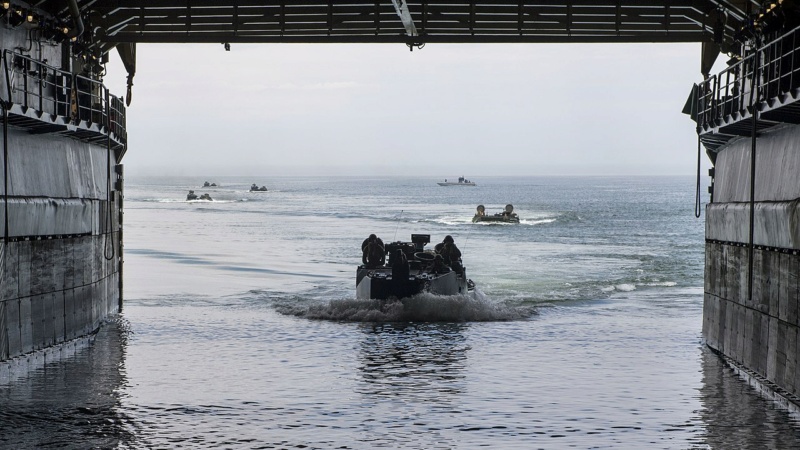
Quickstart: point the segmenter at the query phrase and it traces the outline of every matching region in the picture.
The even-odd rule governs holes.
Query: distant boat
[[[476,183],[473,182],[467,179],[462,176],[458,178],[458,182],[449,182],[446,178],[444,182],[438,182],[437,184],[441,186],[476,186]]]

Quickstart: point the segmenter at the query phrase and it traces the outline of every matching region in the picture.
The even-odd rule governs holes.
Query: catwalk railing
[[[765,102],[772,106],[772,99],[779,99],[783,102],[782,96],[789,95],[797,99],[800,95],[797,91],[800,86],[800,28],[797,28],[767,43],[756,52],[752,52],[746,57],[731,65],[720,73],[705,80],[699,85],[697,125],[701,131],[709,131],[722,125],[746,118],[752,114],[751,106],[761,107],[760,103]],[[754,77],[756,96],[752,95]]]
[[[121,99],[109,93],[108,89],[99,81],[65,71],[29,57],[6,49],[2,55],[2,61],[6,86],[6,99],[12,105],[20,105],[25,110],[32,109],[36,111],[39,119],[53,121],[62,117],[66,123],[74,125],[96,126],[106,133],[111,133],[124,145],[127,140],[126,125],[126,109]],[[51,117],[45,118],[45,113]]]

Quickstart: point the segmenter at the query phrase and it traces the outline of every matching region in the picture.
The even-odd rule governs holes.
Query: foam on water
[[[636,290],[640,287],[656,288],[661,287],[661,288],[668,287],[676,287],[679,283],[672,281],[653,281],[655,282],[637,283],[621,283],[615,284],[601,288],[600,291],[604,293],[621,292],[631,292]]]
[[[202,204],[207,203],[211,204],[212,203],[234,203],[238,202],[247,201],[247,199],[231,200],[219,200],[215,199],[211,200],[190,200],[171,198],[151,198],[147,199],[137,200],[146,203],[189,203],[193,204],[198,203]]]
[[[527,225],[538,225],[552,223],[557,221],[557,218],[548,218],[546,219],[522,219],[520,220],[520,224]]]
[[[677,282],[671,281],[666,281],[664,282],[654,282],[644,284],[647,286],[652,286],[656,287],[657,286],[668,287],[672,287],[677,286]]]
[[[320,302],[305,306],[296,302],[289,304],[276,304],[276,309],[279,313],[316,320],[367,322],[473,322],[523,320],[536,314],[535,308],[528,306],[512,305],[491,301],[480,290],[465,295],[443,296],[426,293],[400,300],[395,299],[384,301],[379,300],[346,298]]]
[[[616,290],[624,292],[630,292],[636,290],[636,285],[632,284],[623,283],[615,286]]]
[[[207,203],[211,204],[216,203],[234,203],[240,201],[238,200],[201,200],[197,199],[199,200],[186,200],[185,203],[197,203],[202,204]]]
[[[424,223],[428,222],[433,223],[451,226],[458,225],[466,225],[472,223],[472,216],[467,217],[463,216],[443,216],[437,218],[417,220],[415,223]]]
[[[549,217],[547,218],[520,218],[519,223],[503,222],[477,222],[473,225],[482,226],[516,226],[523,225],[532,226],[553,223],[557,221],[558,217]],[[473,224],[472,217],[464,218],[466,217],[443,216],[443,217],[432,219],[429,222],[452,226],[457,225],[469,225]],[[426,220],[420,220],[414,222],[426,222]]]
[[[631,292],[636,290],[636,285],[627,283],[621,283],[623,284],[612,285],[601,289],[601,291],[606,293],[611,292],[617,291],[624,292]]]

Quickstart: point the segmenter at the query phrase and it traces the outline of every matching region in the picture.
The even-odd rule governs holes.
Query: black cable
[[[4,225],[3,244],[2,259],[0,262],[0,281],[4,276],[6,261],[10,239],[9,236],[9,221],[8,198],[8,111],[10,103],[10,97],[9,100],[0,100],[0,106],[3,110],[3,157],[4,189],[3,193],[4,209]],[[8,78],[8,74],[6,69],[6,78]],[[5,54],[3,59],[5,60]],[[7,69],[7,66],[3,66]]]
[[[754,46],[756,50],[753,59],[753,69],[751,77],[751,84],[750,103],[752,118],[751,141],[750,192],[749,231],[748,281],[748,299],[752,302],[752,295],[754,251],[754,223],[755,193],[756,157],[758,111],[757,106],[758,100],[757,83],[759,60],[759,44],[757,39]]]
[[[107,144],[107,209],[108,213],[106,217],[106,223],[108,226],[106,230],[104,241],[104,256],[106,260],[112,260],[115,255],[115,251],[113,231],[113,213],[112,206],[113,202],[111,186],[111,156],[110,119],[110,105],[107,90],[106,93],[105,100],[106,106],[105,111],[106,115],[105,120],[106,124]],[[110,256],[108,252],[109,236],[110,234],[111,251]]]
[[[4,200],[4,252],[3,256],[5,259],[5,246],[7,246],[9,242],[9,222],[8,199],[8,102],[0,100],[0,106],[3,110],[3,149],[4,165],[3,169],[4,173],[4,192],[3,196]]]
[[[698,218],[701,216],[701,151],[701,142],[699,133],[698,132],[697,157],[697,167],[696,190],[695,213],[695,217]]]
[[[11,102],[9,78],[7,60],[8,51],[5,51],[2,58],[6,81],[9,87],[8,92],[8,99],[4,100],[0,99],[0,106],[3,110],[3,154],[4,162],[3,166],[4,178],[4,190],[3,194],[4,204],[4,239],[3,262],[5,262],[5,256],[7,252],[7,247],[9,243],[9,223],[8,200],[8,112]]]

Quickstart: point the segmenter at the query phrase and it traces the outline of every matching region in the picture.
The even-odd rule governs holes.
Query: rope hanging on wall
[[[698,133],[697,148],[697,166],[696,189],[695,212],[695,217],[698,218],[701,216],[702,209],[701,200],[701,145],[700,136]]]
[[[105,100],[106,104],[105,110],[106,116],[105,120],[106,124],[107,144],[107,162],[106,166],[107,172],[107,210],[106,221],[107,227],[105,231],[104,246],[104,256],[106,260],[112,260],[115,255],[113,220],[113,198],[111,186],[111,154],[112,150],[111,146],[110,115],[110,104],[107,90]],[[110,254],[108,250],[110,246]]]
[[[752,116],[751,143],[750,187],[749,236],[748,277],[748,299],[752,302],[752,295],[754,252],[754,230],[755,186],[756,164],[757,130],[758,116],[758,89],[759,87],[757,83],[760,51],[758,51],[759,43],[757,39],[755,46],[756,50],[753,57],[753,66],[751,78],[750,108]]]
[[[6,101],[0,100],[0,106],[3,110],[3,154],[4,162],[3,166],[4,180],[4,191],[3,195],[4,203],[4,229],[2,253],[0,256],[0,283],[4,276],[7,251],[9,240],[9,221],[8,198],[8,109],[9,105]]]

